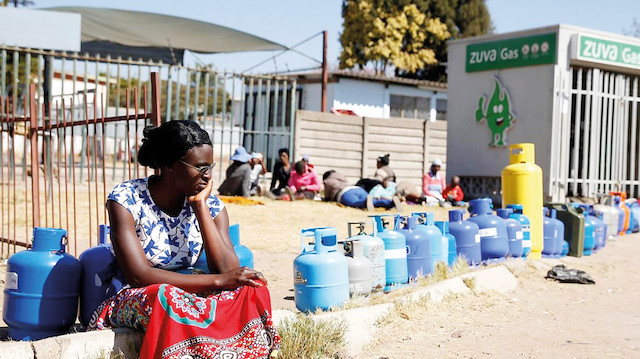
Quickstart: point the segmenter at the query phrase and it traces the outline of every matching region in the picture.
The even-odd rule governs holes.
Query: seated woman
[[[322,187],[320,183],[317,175],[313,169],[308,167],[304,161],[297,161],[294,166],[294,171],[292,171],[289,180],[288,185],[286,189],[292,201],[296,199],[314,199],[316,194],[319,192]]]
[[[423,193],[425,196],[426,204],[431,206],[444,205],[443,191],[446,187],[445,175],[440,170],[443,162],[437,157],[431,164],[430,171],[424,174],[423,179]]]
[[[213,148],[208,134],[192,121],[170,121],[156,128],[145,127],[143,143],[139,151],[138,159],[141,164],[159,170],[159,175],[128,181],[116,186],[108,197],[106,205],[109,213],[113,251],[128,283],[118,294],[102,303],[93,316],[88,328],[129,327],[146,332],[140,352],[140,358],[197,358],[230,357],[263,358],[277,352],[280,339],[272,323],[270,298],[263,275],[259,272],[240,266],[228,235],[229,219],[225,205],[212,193]],[[194,265],[204,250],[210,274],[182,274],[175,271]]]
[[[223,195],[249,197],[251,188],[251,181],[252,165],[250,164],[251,156],[243,146],[238,146],[230,159],[234,162],[227,168],[225,179],[218,189],[219,194]]]

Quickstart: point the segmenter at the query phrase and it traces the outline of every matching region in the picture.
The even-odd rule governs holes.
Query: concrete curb
[[[70,334],[31,342],[5,342],[0,345],[0,359],[17,358],[41,359],[46,358],[97,358],[108,357],[110,353],[121,353],[126,357],[136,357],[144,334],[124,327],[111,330],[105,330]],[[437,303],[452,295],[468,295],[474,293],[492,292],[506,293],[517,288],[518,280],[504,264],[489,268],[482,269],[453,278],[435,283],[426,287],[416,289],[399,300],[415,300],[428,295],[430,302]],[[346,335],[348,354],[355,355],[361,352],[365,346],[373,340],[378,329],[377,321],[394,308],[393,302],[384,304],[313,315],[314,320],[343,320],[348,326]],[[274,324],[279,325],[286,319],[294,319],[297,314],[288,310],[275,310],[272,314]]]

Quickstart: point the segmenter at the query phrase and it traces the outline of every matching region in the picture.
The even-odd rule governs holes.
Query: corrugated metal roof
[[[424,88],[430,88],[438,90],[447,90],[447,83],[434,81],[412,79],[399,77],[391,77],[383,75],[373,74],[362,71],[338,70],[328,72],[329,80],[340,78],[348,78],[396,84],[414,86]],[[307,80],[314,83],[320,81],[321,72],[315,71],[314,72],[291,74],[287,76],[291,78],[296,78],[299,82],[303,83]]]

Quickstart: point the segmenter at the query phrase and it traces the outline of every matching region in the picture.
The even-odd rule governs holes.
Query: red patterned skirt
[[[89,329],[103,329],[113,327],[127,327],[146,331],[140,353],[140,358],[221,358],[225,359],[256,358],[268,358],[272,353],[276,354],[281,340],[272,322],[270,296],[266,286],[254,287],[244,286],[232,291],[222,291],[205,297],[201,297],[168,284],[157,284],[141,288],[123,289],[115,296],[104,302],[96,311],[89,325]]]

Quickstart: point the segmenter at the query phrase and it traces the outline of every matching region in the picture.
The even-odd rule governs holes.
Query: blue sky
[[[329,30],[328,58],[331,66],[337,66],[340,50],[339,37],[342,21],[340,0],[236,0],[232,1],[204,0],[199,1],[191,0],[172,1],[154,0],[35,0],[37,7],[74,6],[91,6],[154,12],[202,20],[254,34],[285,45],[291,46],[323,30]],[[640,19],[640,1],[636,0],[487,0],[496,32],[501,33],[561,23],[591,28],[620,34],[631,28],[634,18]],[[187,56],[186,61],[192,64],[198,61],[213,63],[215,67],[221,70],[243,71],[275,54],[270,52],[249,52],[245,53],[210,55]],[[250,71],[256,73],[298,69],[316,66],[315,62],[296,54],[286,54]],[[318,36],[297,49],[319,60],[322,54],[322,38]]]

